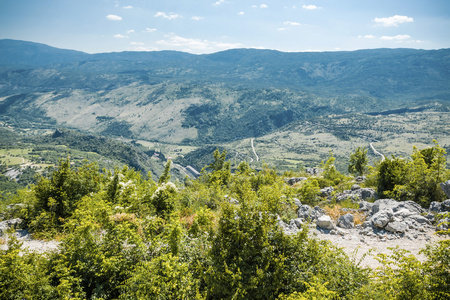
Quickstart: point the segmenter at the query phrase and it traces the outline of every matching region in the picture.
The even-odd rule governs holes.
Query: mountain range
[[[73,128],[92,133],[133,139],[195,145],[230,142],[247,138],[264,136],[293,123],[325,116],[351,113],[378,114],[429,107],[430,103],[443,103],[447,105],[450,101],[450,50],[379,49],[344,52],[318,52],[286,53],[272,50],[236,49],[201,55],[172,51],[104,53],[90,54],[77,51],[60,49],[37,43],[13,40],[0,40],[0,120],[12,126],[34,128],[50,128],[58,126]]]

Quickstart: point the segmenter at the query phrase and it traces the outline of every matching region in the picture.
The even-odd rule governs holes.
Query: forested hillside
[[[361,113],[379,113],[391,109],[406,109],[438,102],[448,103],[449,97],[450,65],[449,50],[376,49],[350,52],[286,53],[268,50],[240,49],[205,55],[195,55],[172,51],[89,54],[53,48],[46,45],[3,39],[0,43],[0,117],[14,126],[66,126],[100,134],[174,143],[197,144],[227,142],[265,135],[293,122],[332,114]]]

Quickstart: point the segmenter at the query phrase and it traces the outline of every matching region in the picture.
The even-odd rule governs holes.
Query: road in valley
[[[251,141],[251,146],[254,154],[256,158],[256,161],[259,161],[259,158],[257,154],[256,153],[254,146],[254,138],[252,138]]]
[[[385,156],[379,152],[375,149],[372,143],[370,143],[370,146],[372,150],[374,153],[374,154],[379,155],[382,157],[381,161],[384,161],[385,160]]]

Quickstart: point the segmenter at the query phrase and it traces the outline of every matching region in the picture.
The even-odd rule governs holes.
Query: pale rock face
[[[378,228],[384,228],[389,222],[393,216],[393,212],[392,209],[388,208],[383,210],[382,210],[374,214],[371,219],[374,226]]]
[[[396,232],[403,233],[408,229],[407,225],[401,222],[399,222],[393,221],[395,222],[390,222],[386,225],[385,229],[388,231],[396,233]]]
[[[332,222],[331,218],[327,215],[322,215],[324,216],[320,216],[317,221],[316,224],[318,227],[330,230],[334,228],[334,224]]]
[[[450,198],[450,180],[447,181],[442,183],[440,183],[441,190],[442,189],[447,196],[448,197]]]

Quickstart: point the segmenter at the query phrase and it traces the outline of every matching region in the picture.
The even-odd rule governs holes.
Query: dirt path
[[[370,143],[370,146],[372,150],[374,153],[374,154],[379,155],[382,157],[382,161],[386,160],[385,159],[385,156],[379,152],[374,148],[373,143]]]
[[[359,234],[359,230],[355,229],[346,229],[347,234],[343,236],[323,233],[315,228],[310,229],[310,234],[322,240],[327,240],[337,246],[342,248],[351,257],[355,257],[357,262],[362,258],[365,253],[372,252],[361,261],[361,265],[373,268],[380,266],[380,262],[374,257],[378,254],[383,253],[387,254],[391,253],[390,248],[398,247],[408,251],[418,259],[421,261],[425,261],[425,256],[419,253],[421,249],[425,248],[426,244],[432,243],[441,240],[448,239],[448,237],[435,235],[433,231],[423,232],[415,239],[410,239],[406,237],[391,240],[387,239],[384,241],[377,237],[368,237]]]
[[[254,154],[256,158],[256,161],[259,161],[259,158],[255,150],[254,145],[254,138],[252,138],[251,141],[251,146]]]

